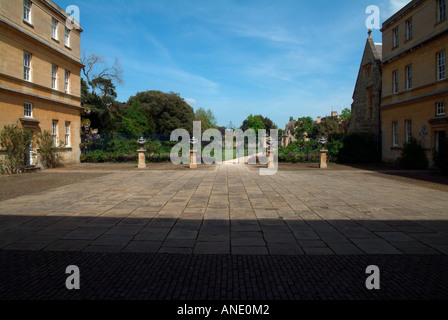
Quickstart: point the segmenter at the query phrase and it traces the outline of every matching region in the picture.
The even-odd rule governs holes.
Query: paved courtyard
[[[275,176],[259,176],[258,168],[241,165],[223,165],[196,170],[134,170],[114,171],[107,175],[36,194],[15,198],[0,202],[0,249],[20,250],[205,254],[317,255],[340,254],[448,254],[448,193],[382,178],[370,171],[354,170],[323,171],[319,170],[279,171]]]
[[[55,266],[85,261],[92,277],[95,272],[121,274],[127,283],[137,275],[136,266],[147,266],[152,273],[143,277],[153,285],[128,292],[121,290],[101,294],[99,289],[83,292],[82,298],[114,298],[131,297],[160,299],[173,298],[187,299],[216,298],[268,299],[327,298],[370,298],[364,287],[366,265],[380,263],[394,272],[393,281],[407,276],[406,285],[397,282],[395,296],[389,291],[383,298],[447,298],[446,288],[448,269],[448,193],[444,190],[387,178],[377,172],[357,169],[337,170],[280,170],[275,176],[259,176],[257,167],[238,165],[201,167],[197,170],[151,170],[151,166],[144,170],[129,169],[104,172],[94,179],[74,183],[58,188],[6,200],[0,202],[0,262],[1,272],[0,298],[11,298],[52,298],[57,292],[18,290],[33,279],[45,282],[47,278],[35,277],[39,272],[45,274]],[[346,286],[352,283],[357,292],[328,290],[331,283]],[[425,292],[408,290],[415,279],[428,286]],[[86,167],[56,169],[52,172],[86,173]],[[175,273],[185,283],[169,286]],[[36,262],[35,270],[29,269],[32,261]],[[208,280],[193,278],[205,274]],[[239,282],[238,291],[229,288]],[[404,272],[413,267],[415,274]],[[357,269],[357,276],[349,277]],[[264,291],[255,285],[263,285]]]

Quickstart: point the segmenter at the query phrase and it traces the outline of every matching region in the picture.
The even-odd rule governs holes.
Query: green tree
[[[348,108],[344,108],[341,113],[340,119],[342,120],[340,121],[350,121],[351,119],[351,110]]]
[[[259,129],[266,129],[266,127],[260,116],[254,116],[251,114],[250,114],[247,119],[245,119],[241,127],[242,130],[245,131],[248,129],[253,129],[257,134]]]
[[[257,115],[256,117],[260,118],[264,125],[268,133],[272,129],[278,129],[277,125],[269,118],[268,117],[264,117],[261,115]]]
[[[201,121],[201,127],[202,133],[208,129],[215,128],[217,127],[217,122],[216,118],[213,113],[210,109],[206,110],[201,107],[201,108],[197,109],[195,113],[195,120],[197,121]]]
[[[144,113],[142,105],[139,101],[135,101],[124,113],[120,115],[121,123],[117,132],[123,135],[143,135],[148,134],[155,131],[155,126],[154,121],[149,122],[147,118]]]
[[[144,92],[140,92],[133,96],[128,101],[128,105],[133,105],[133,103],[137,101],[141,103],[144,114],[150,123],[151,120],[154,122],[154,132],[150,133],[165,134],[169,134],[176,129],[185,129],[192,134],[193,128],[193,123],[195,116],[193,108],[186,103],[177,93],[166,93],[159,91],[148,91]]]
[[[295,125],[295,134],[296,138],[300,141],[304,141],[306,137],[312,134],[313,130],[313,120],[312,118],[308,116],[309,117],[303,117],[299,118]]]
[[[104,80],[108,80],[111,82],[122,83],[123,70],[119,61],[116,57],[113,65],[107,64],[105,58],[94,54],[92,54],[87,56],[83,55],[82,59],[82,63],[84,66],[82,70],[87,82],[86,82],[90,88],[92,93],[95,94],[97,88],[101,89],[101,86],[104,85]]]
[[[325,121],[323,121],[315,126],[314,125],[313,135],[318,136],[325,136],[327,137],[334,134],[339,134],[343,133],[341,129],[340,122],[341,121],[337,118],[339,117],[335,117],[329,116],[331,117],[326,117]]]
[[[351,119],[351,110],[348,108],[346,108],[342,110],[340,118],[340,128],[342,133],[347,134]]]
[[[88,56],[84,55],[82,59],[84,79],[81,79],[81,105],[85,108],[81,118],[82,128],[81,132],[83,145],[88,144],[88,141],[94,139],[92,132],[109,133],[114,133],[117,129],[117,123],[120,119],[117,115],[117,109],[119,104],[116,100],[117,96],[114,83],[122,83],[122,77],[123,71],[117,57],[113,65],[107,64],[104,58],[97,55],[93,54]]]
[[[245,120],[244,120],[242,125],[240,128],[244,131],[251,127],[250,123],[249,122],[249,118],[250,116],[252,123],[252,127],[255,123],[254,119],[258,119],[259,121],[257,121],[259,127],[259,122],[263,123],[263,127],[260,129],[266,129],[266,130],[268,134],[271,129],[277,129],[278,127],[274,124],[272,120],[267,117],[263,117],[262,115],[257,115],[253,116],[252,114]]]

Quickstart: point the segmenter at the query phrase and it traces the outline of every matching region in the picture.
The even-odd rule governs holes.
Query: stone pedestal
[[[266,167],[270,168],[274,168],[275,167],[274,158],[274,153],[269,151],[268,152],[268,166]]]
[[[197,164],[196,160],[197,156],[197,152],[194,150],[190,150],[190,169],[194,169],[197,168]]]
[[[145,154],[146,150],[143,149],[139,149],[138,152],[138,168],[141,169],[147,168],[146,167],[146,163]]]
[[[319,168],[324,169],[328,168],[327,167],[327,154],[328,150],[323,149],[321,150],[320,151],[320,157]]]

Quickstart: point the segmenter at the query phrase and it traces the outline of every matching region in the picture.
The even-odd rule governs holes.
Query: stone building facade
[[[360,131],[374,134],[378,142],[381,140],[380,113],[380,109],[382,89],[382,72],[381,68],[382,54],[382,44],[375,44],[371,36],[369,30],[369,35],[367,39],[353,95],[353,102],[351,108],[351,118],[349,131]]]
[[[291,143],[297,141],[297,140],[294,133],[295,133],[295,128],[296,120],[290,120],[290,122],[285,126],[285,130],[282,137],[281,145],[282,147],[286,147]]]
[[[0,5],[0,129],[9,124],[17,124],[30,129],[34,132],[50,131],[56,143],[62,143],[67,152],[64,153],[64,162],[68,164],[80,162],[80,123],[81,103],[80,76],[83,65],[80,60],[80,42],[82,29],[78,28],[70,28],[70,24],[66,24],[69,15],[51,0],[1,0]],[[31,155],[38,154],[34,143],[30,141],[30,155],[26,160],[29,165],[37,165],[39,160]]]
[[[448,45],[448,28],[446,0],[413,0],[407,5],[383,23],[382,29],[383,37],[382,89],[381,116],[382,140],[382,157],[384,162],[395,162],[400,155],[404,144],[413,137],[420,141],[427,154],[428,159],[432,161],[432,152],[438,148],[439,140],[446,136],[448,128],[448,119],[446,111],[446,104],[448,100],[448,80],[446,72],[446,68]]]

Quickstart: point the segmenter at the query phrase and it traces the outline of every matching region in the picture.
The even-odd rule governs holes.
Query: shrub
[[[25,166],[25,155],[29,152],[28,147],[32,138],[32,131],[22,128],[21,128],[16,124],[14,125],[5,125],[0,134],[0,147],[4,150],[5,154],[5,158],[2,160],[0,160],[0,172],[3,174],[15,174],[22,173]]]
[[[147,150],[147,153],[159,153],[163,150],[162,145],[159,141],[155,140],[156,141],[150,140],[148,138],[146,145],[145,143],[144,149]]]
[[[147,151],[146,156],[146,161],[149,162],[165,162],[170,161],[170,154],[162,153],[158,154],[154,153],[148,153]]]
[[[439,151],[434,153],[434,161],[435,165],[442,173],[447,174],[448,174],[448,138],[444,138],[446,139],[440,139],[439,144]]]
[[[37,143],[39,150],[40,160],[44,168],[54,168],[58,167],[62,165],[62,153],[66,151],[63,147],[59,147],[54,145],[53,137],[51,132],[46,130],[36,135],[37,139]],[[58,145],[64,145],[64,142],[60,141]]]
[[[111,152],[119,154],[121,154],[136,153],[139,148],[138,144],[137,143],[137,139],[126,139],[122,137],[118,137],[113,139],[108,142],[107,143],[107,147],[105,148],[101,148],[101,149],[106,151],[107,152]]]
[[[338,162],[345,163],[364,163],[375,162],[379,160],[378,145],[373,134],[355,131],[345,136],[343,140],[343,147],[339,151],[338,158]]]
[[[88,152],[84,157],[84,162],[96,163],[107,162],[108,157],[108,153],[104,152],[106,151],[99,150],[95,150],[95,151]]]
[[[339,156],[339,154],[344,145],[343,143],[344,135],[340,134],[333,134],[328,137],[328,141],[325,147],[328,151],[327,155],[329,160],[332,161],[337,161]]]
[[[427,168],[429,164],[426,154],[420,143],[413,137],[409,142],[404,144],[404,147],[400,158],[398,158],[398,162],[399,166],[403,168],[410,169],[423,170]]]

